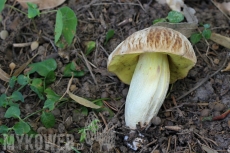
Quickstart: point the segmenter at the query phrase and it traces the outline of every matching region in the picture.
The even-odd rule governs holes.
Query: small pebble
[[[61,133],[65,133],[66,130],[64,124],[60,123],[58,126],[58,132]]]
[[[213,113],[213,117],[220,116],[221,112],[220,114],[220,111],[214,111]]]
[[[47,130],[47,134],[54,134],[55,132],[53,128],[48,128]]]
[[[171,115],[170,112],[166,112],[163,114],[167,117],[171,117],[169,116]]]
[[[30,46],[32,51],[33,51],[38,48],[39,44],[37,41],[33,41]]]
[[[126,88],[122,90],[122,94],[125,98],[127,96],[128,92],[128,88]]]
[[[217,103],[214,107],[213,109],[216,111],[222,111],[225,107],[225,105],[221,103]]]
[[[102,98],[108,98],[108,93],[106,92],[102,92],[101,97]]]
[[[153,153],[160,153],[160,150],[154,150]]]
[[[153,117],[151,121],[153,124],[157,126],[158,125],[160,125],[161,121],[160,117],[156,117],[158,116],[154,117]]]
[[[211,47],[214,51],[215,50],[219,49],[219,45],[215,43],[214,44],[213,43]]]
[[[73,92],[77,90],[78,89],[75,84],[72,84],[70,87],[70,91]]]
[[[47,129],[44,127],[40,127],[37,129],[37,133],[40,134],[47,134]]]
[[[58,108],[55,108],[52,112],[52,114],[56,117],[60,117],[61,112],[60,111]]]
[[[0,38],[4,40],[9,36],[9,35],[8,31],[4,30],[3,29],[0,33]]]
[[[200,113],[200,114],[202,117],[206,117],[209,116],[210,110],[208,109],[203,109]]]
[[[210,109],[213,109],[215,105],[215,103],[209,103],[209,105],[208,105]]]
[[[216,64],[219,64],[219,59],[215,58],[213,62]]]

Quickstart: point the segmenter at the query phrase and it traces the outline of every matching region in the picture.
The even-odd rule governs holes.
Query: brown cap
[[[158,26],[153,26],[136,32],[131,35],[125,40],[119,44],[113,52],[109,55],[107,66],[109,71],[116,74],[122,82],[127,83],[125,84],[130,84],[135,68],[137,64],[139,55],[147,52],[167,54],[168,56],[170,71],[170,83],[174,83],[176,80],[181,79],[187,76],[188,71],[195,65],[197,60],[192,45],[186,37],[180,33],[172,29]]]

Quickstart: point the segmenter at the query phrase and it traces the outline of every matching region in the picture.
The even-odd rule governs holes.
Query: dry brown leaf
[[[64,97],[66,93],[70,96],[69,97],[78,103],[84,106],[96,109],[100,108],[100,106],[96,105],[90,101],[87,101],[89,100],[83,98],[76,95],[75,95],[69,91],[70,87],[72,83],[73,78],[73,74],[71,78],[69,81],[67,86],[67,90],[66,91],[60,99],[62,99],[62,97]]]
[[[157,23],[153,25],[156,26],[161,26],[170,28],[175,30],[181,33],[188,38],[189,37],[195,32],[198,26],[198,24],[194,23],[185,23],[187,22],[181,23],[173,23],[164,22],[160,23]]]
[[[13,76],[16,76],[17,77],[27,66],[38,54],[38,53],[31,58],[25,63],[22,65],[17,69],[15,71],[13,74]]]
[[[0,79],[6,82],[9,82],[10,78],[10,75],[8,74],[0,68]]]
[[[27,2],[29,2],[37,4],[40,10],[46,9],[50,9],[56,7],[60,5],[64,2],[66,1],[64,0],[16,0],[25,8],[27,8]]]
[[[220,3],[215,2],[216,6],[225,13],[225,14],[230,15],[230,2],[226,2]]]
[[[100,106],[96,105],[90,101],[87,100],[83,98],[73,94],[72,93],[68,91],[67,93],[69,94],[70,98],[71,98],[78,103],[84,106],[96,109],[100,108]]]
[[[230,71],[230,62],[229,62],[226,68],[220,71],[222,72],[226,71]]]
[[[216,33],[212,33],[211,36],[211,38],[210,39],[215,42],[229,49],[230,49],[230,38]]]

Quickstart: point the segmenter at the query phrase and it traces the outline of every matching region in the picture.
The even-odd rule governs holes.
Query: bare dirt
[[[84,143],[84,148],[78,151],[83,153],[94,152],[103,152],[130,153],[135,152],[156,153],[160,152],[181,153],[197,152],[202,153],[206,152],[204,146],[208,147],[219,152],[230,152],[230,117],[229,115],[223,119],[214,121],[202,121],[201,118],[207,116],[217,116],[227,111],[230,107],[230,77],[229,72],[220,72],[219,68],[228,66],[230,50],[208,40],[208,44],[203,40],[194,46],[198,61],[195,67],[191,70],[186,78],[177,81],[169,91],[169,95],[166,99],[158,115],[161,119],[153,120],[152,124],[147,128],[138,130],[133,136],[134,137],[140,133],[145,136],[145,142],[143,142],[142,147],[136,151],[129,148],[124,140],[124,136],[129,134],[130,130],[125,126],[124,115],[124,105],[129,86],[124,84],[115,76],[107,71],[107,59],[109,54],[114,50],[117,45],[134,32],[148,27],[152,25],[153,20],[160,18],[166,17],[170,9],[167,5],[163,5],[151,0],[129,1],[124,0],[116,1],[111,1],[70,0],[65,2],[62,6],[66,5],[73,9],[78,19],[78,27],[73,46],[65,50],[66,58],[58,57],[58,52],[52,45],[54,32],[55,14],[43,15],[33,21],[28,19],[19,12],[15,11],[4,10],[2,15],[6,19],[5,26],[10,35],[6,40],[0,40],[0,64],[2,69],[9,73],[8,65],[13,62],[19,67],[37,52],[37,50],[32,52],[29,47],[19,48],[15,48],[11,45],[15,43],[24,43],[39,39],[40,46],[45,48],[44,52],[32,61],[37,62],[49,58],[54,58],[58,64],[57,76],[62,71],[62,67],[66,65],[69,61],[75,60],[81,69],[87,71],[86,75],[82,77],[73,79],[73,84],[76,84],[77,89],[73,94],[94,100],[102,98],[109,98],[103,102],[106,108],[108,106],[115,116],[110,116],[108,111],[96,112],[90,116],[76,112],[83,107],[73,102],[66,103],[56,108],[53,112],[57,120],[55,126],[47,132],[64,133],[74,133],[75,143],[79,143],[80,136],[78,129],[84,127],[86,122],[97,117],[100,121],[100,128],[110,127],[109,134],[104,136],[99,141],[96,137],[94,141],[89,141],[93,134],[87,136],[87,143]],[[185,3],[196,10],[196,15],[200,23],[206,23],[211,25],[212,31],[230,37],[230,21],[213,5],[211,1],[195,1],[185,0]],[[42,108],[44,103],[28,89],[23,90],[23,95],[27,96],[25,102],[20,105],[22,115],[26,115]],[[96,48],[91,54],[87,56],[87,60],[93,64],[92,71],[95,76],[94,81],[87,68],[85,62],[82,58],[80,51],[85,52],[84,41],[96,41]],[[70,78],[59,78],[52,87],[56,93],[62,95],[65,91]],[[38,114],[29,118],[28,121],[32,124],[35,131],[42,127]],[[11,125],[17,121],[2,118],[6,109],[0,108],[0,124]],[[106,32],[110,29],[115,29],[115,34],[111,40],[104,46]],[[7,85],[2,81],[0,81],[1,94],[5,92]],[[200,86],[182,98],[177,99],[200,83]],[[20,5],[16,5],[17,9],[22,9]],[[208,77],[217,71],[218,71],[214,76]],[[209,45],[209,55],[206,54]],[[0,29],[3,30],[3,21]],[[203,78],[208,81],[202,82]],[[94,84],[96,79],[98,85]],[[88,108],[89,112],[94,111]]]

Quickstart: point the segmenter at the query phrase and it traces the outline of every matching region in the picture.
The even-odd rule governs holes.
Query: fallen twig
[[[215,117],[210,116],[206,117],[202,117],[201,120],[202,121],[212,121],[221,120],[225,118],[229,113],[230,115],[230,107],[227,111],[220,115]]]

